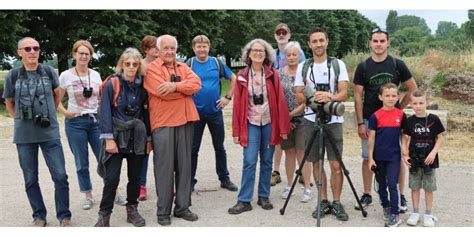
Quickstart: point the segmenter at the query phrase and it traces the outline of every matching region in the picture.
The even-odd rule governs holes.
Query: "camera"
[[[172,74],[170,80],[172,82],[181,82],[181,77],[179,76],[174,75],[176,74]]]
[[[32,107],[30,106],[21,106],[21,108],[20,115],[22,120],[29,120],[33,119],[33,114]]]
[[[318,103],[315,99],[313,95],[314,95],[314,89],[309,86],[306,86],[303,91],[303,95],[304,95],[307,101],[306,103],[313,111],[318,112],[323,112],[327,114],[328,115],[341,116],[344,114],[345,108],[344,104],[340,102],[336,101],[332,101],[327,103]],[[318,85],[316,87],[318,91],[328,91],[330,85],[326,84],[316,84]]]
[[[253,103],[256,105],[262,105],[264,101],[263,94],[255,95],[255,94],[251,97],[253,97]]]
[[[300,125],[303,121],[302,122],[301,118],[297,117],[293,117],[291,120],[291,124],[292,123],[296,126]]]
[[[49,127],[51,124],[50,120],[47,115],[41,114],[43,113],[38,113],[40,114],[36,114],[34,118],[35,123],[40,125],[42,127]]]
[[[415,154],[411,155],[409,160],[407,161],[409,162],[411,166],[409,170],[410,173],[412,174],[416,174],[418,168],[423,168],[423,170],[424,174],[429,175],[431,175],[433,171],[432,172],[432,168],[428,165],[425,164],[426,155],[419,153],[413,153]]]
[[[131,105],[127,105],[125,108],[125,115],[130,116],[136,116],[134,115],[138,112],[139,108],[138,106]]]
[[[380,171],[379,167],[378,167],[374,165],[372,165],[371,168],[371,170],[377,177],[380,176]]]
[[[86,99],[87,98],[91,97],[93,92],[93,88],[91,87],[88,88],[84,87],[83,90],[83,95]]]

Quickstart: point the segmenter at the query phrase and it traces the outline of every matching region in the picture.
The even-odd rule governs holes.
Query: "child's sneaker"
[[[418,224],[420,215],[419,213],[412,213],[407,220],[407,225],[414,226],[416,226]]]
[[[306,203],[310,201],[312,198],[312,193],[310,189],[305,189],[303,193],[303,195],[301,201],[302,203]]]
[[[400,196],[400,205],[399,209],[401,214],[402,212],[402,214],[406,212],[408,210],[407,201],[404,195],[402,193]]]
[[[429,215],[425,214],[424,217],[424,221],[423,226],[426,227],[434,227],[435,225],[435,221],[437,221],[437,218],[432,215]]]
[[[287,199],[288,198],[291,187],[286,187],[281,194],[281,198],[283,199]],[[293,195],[296,193],[294,192],[291,194]]]
[[[390,214],[390,207],[385,207],[387,208],[383,208],[383,218],[386,222],[389,218]]]
[[[403,222],[399,215],[391,214],[390,215],[388,219],[386,223],[385,221],[385,227],[396,227],[398,226]]]
[[[369,194],[364,193],[361,197],[360,200],[362,207],[365,209],[369,206],[373,204],[372,201],[372,196]],[[354,207],[356,211],[357,210],[360,210],[360,208],[358,204],[356,203]]]

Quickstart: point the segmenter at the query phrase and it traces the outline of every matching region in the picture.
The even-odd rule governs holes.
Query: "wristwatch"
[[[229,100],[232,100],[232,97],[228,95],[226,95],[223,97]]]

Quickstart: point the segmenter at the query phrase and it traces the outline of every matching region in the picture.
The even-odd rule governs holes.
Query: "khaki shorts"
[[[428,192],[433,192],[437,190],[436,179],[436,169],[432,169],[432,174],[428,175],[424,175],[423,168],[417,168],[417,173],[415,174],[411,174],[410,172],[409,179],[409,188],[413,190],[416,190],[423,189]]]
[[[334,123],[332,124],[327,124],[325,129],[324,144],[323,150],[326,155],[327,159],[331,161],[337,160],[336,154],[329,142],[327,135],[331,135],[342,160],[343,144],[343,127],[341,123]],[[313,144],[309,155],[307,159],[308,162],[315,162],[319,160],[319,129],[316,134],[316,137]],[[305,119],[302,125],[305,135],[305,147],[310,140],[314,130],[314,123]]]
[[[300,124],[288,134],[288,139],[286,140],[282,140],[281,145],[281,149],[284,150],[295,148],[297,149],[304,150],[305,148],[305,135],[304,128],[302,124]]]

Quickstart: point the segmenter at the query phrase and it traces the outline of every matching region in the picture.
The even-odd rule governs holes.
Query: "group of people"
[[[259,172],[257,204],[265,210],[274,209],[270,197],[271,186],[281,182],[279,168],[283,150],[285,154],[285,167],[288,185],[281,194],[282,199],[288,198],[296,167],[302,161],[305,147],[310,147],[307,161],[302,168],[302,182],[305,187],[300,202],[309,202],[312,198],[311,172],[316,182],[322,176],[321,203],[312,214],[314,218],[332,214],[339,220],[347,221],[349,217],[341,201],[343,174],[340,163],[343,149],[343,117],[334,115],[327,117],[326,135],[333,139],[324,139],[324,148],[329,162],[332,202],[328,200],[326,172],[319,173],[319,138],[309,145],[318,114],[306,105],[310,99],[320,104],[347,101],[349,77],[344,61],[327,55],[329,36],[323,28],[315,28],[308,33],[307,42],[312,54],[310,58],[306,58],[298,42],[290,41],[291,31],[286,23],[276,25],[274,36],[279,46],[276,51],[264,39],[253,39],[242,48],[242,59],[246,66],[235,75],[229,68],[217,58],[209,55],[211,43],[206,35],[198,35],[191,41],[195,55],[184,64],[176,60],[178,41],[172,35],[147,36],[142,40],[140,50],[128,48],[122,53],[115,67],[115,73],[103,81],[98,73],[88,66],[95,50],[89,41],[81,40],[74,43],[72,51],[74,66],[57,76],[53,69],[39,62],[40,45],[34,38],[26,37],[18,42],[18,54],[22,60],[22,67],[11,70],[6,77],[4,93],[8,112],[14,119],[13,141],[16,145],[28,199],[33,210],[33,226],[46,226],[46,211],[38,181],[38,148],[40,147],[55,184],[56,216],[62,226],[71,226],[71,213],[69,209],[69,186],[55,109],[64,114],[67,139],[74,158],[80,191],[86,195],[82,209],[91,209],[94,204],[89,168],[88,145],[90,145],[98,163],[97,171],[102,179],[103,187],[96,227],[109,227],[114,202],[120,194],[118,190],[123,159],[127,161],[126,213],[128,222],[136,226],[145,226],[146,222],[137,209],[139,202],[147,199],[146,181],[149,155],[153,150],[153,164],[157,202],[157,220],[160,225],[171,225],[171,211],[175,217],[191,221],[197,221],[199,216],[190,210],[192,193],[197,185],[196,174],[200,147],[205,127],[209,128],[215,153],[216,171],[221,187],[230,191],[239,191],[236,204],[228,209],[228,213],[234,215],[252,210],[257,162],[259,161]],[[378,191],[386,220],[385,226],[398,226],[402,221],[398,213],[407,210],[406,204],[399,206],[399,200],[404,200],[403,191],[405,163],[411,168],[409,186],[412,190],[413,212],[407,221],[410,226],[419,222],[419,189],[424,188],[426,197],[425,226],[434,226],[434,218],[431,214],[433,192],[437,189],[434,169],[439,167],[437,154],[442,140],[443,126],[435,115],[426,113],[427,95],[416,87],[413,77],[403,61],[388,55],[389,35],[385,30],[378,28],[371,33],[370,40],[372,56],[358,65],[354,79],[354,96],[359,135],[362,143],[364,193],[361,198],[362,209],[372,204],[370,188],[373,172],[379,185]],[[233,99],[232,124],[233,143],[242,145],[243,151],[242,177],[240,187],[230,180],[224,143],[224,122],[222,110]],[[408,119],[402,110],[411,102],[416,114]],[[226,96],[221,96],[221,77],[230,81]],[[399,105],[398,88],[401,81],[406,87],[406,93]],[[309,99],[303,94],[306,87],[314,89],[314,94]],[[60,103],[66,92],[68,97],[67,109]]]

